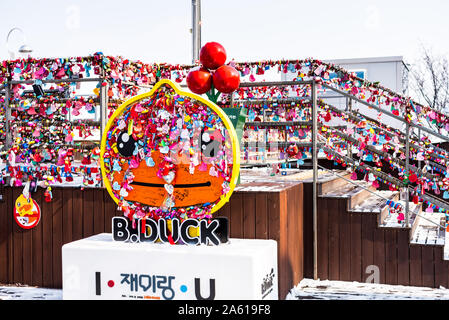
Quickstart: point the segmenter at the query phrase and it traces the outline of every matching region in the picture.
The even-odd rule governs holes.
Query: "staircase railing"
[[[413,122],[406,115],[401,117],[390,112],[360,98],[353,94],[340,89],[328,84],[320,78],[315,79],[304,81],[258,82],[246,83],[241,83],[240,87],[245,88],[276,86],[307,86],[305,92],[309,93],[299,98],[303,99],[306,97],[311,100],[312,144],[313,188],[313,209],[314,243],[314,277],[317,278],[317,195],[318,145],[319,132],[318,131],[318,95],[317,86],[333,91],[342,96],[358,102],[369,107],[402,123],[405,127],[405,133],[399,134],[398,129],[395,133],[384,129],[385,125],[374,125],[378,131],[387,132],[391,136],[398,136],[405,144],[405,162],[399,159],[392,159],[391,154],[378,150],[370,145],[366,146],[367,150],[393,160],[399,165],[405,168],[406,177],[413,172],[424,178],[435,180],[436,176],[419,168],[410,165],[410,148],[421,149],[427,150],[427,146],[422,146],[411,143],[411,128],[415,128],[449,142],[449,138],[431,129]],[[361,169],[370,172],[376,176],[388,181],[405,190],[405,225],[409,228],[409,194],[413,190],[408,183],[393,177],[385,172],[379,171],[362,162],[352,158],[352,147],[351,150],[351,157],[345,156],[337,152],[330,146],[320,143],[320,149],[350,164],[356,169]],[[424,200],[434,204],[449,211],[449,204],[435,197],[425,194],[419,196]],[[349,135],[337,130],[332,131],[349,144],[358,144],[357,140]],[[356,114],[351,110],[343,113],[355,120],[360,120],[360,110]],[[432,155],[439,158],[439,155],[434,153],[435,146],[430,146]],[[443,149],[441,149],[444,158],[449,160],[448,153]],[[333,107],[334,112],[343,112],[337,108]],[[440,166],[442,170],[445,166]],[[370,119],[371,122],[377,122]]]

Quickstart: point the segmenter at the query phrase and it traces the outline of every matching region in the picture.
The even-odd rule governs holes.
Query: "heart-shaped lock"
[[[165,189],[170,195],[173,194],[174,188],[174,186],[170,184],[164,184],[164,187]]]
[[[205,162],[201,162],[199,166],[198,165],[198,170],[200,171],[204,171],[203,172],[207,170],[207,164]]]
[[[152,157],[151,156],[147,156],[145,160],[147,166],[150,167],[154,167],[155,165],[155,163]]]
[[[114,163],[113,167],[113,171],[115,171],[120,172],[122,169],[120,165],[118,160],[115,160]]]
[[[134,158],[130,160],[129,164],[129,168],[134,169],[134,168],[138,168],[140,163],[135,159]]]
[[[218,173],[215,167],[213,165],[209,170],[209,175],[211,176],[218,177]]]
[[[116,181],[115,180],[112,186],[113,190],[119,191],[121,188],[120,184]]]
[[[120,196],[125,197],[129,196],[128,195],[128,193],[126,189],[125,188],[121,188],[120,191]]]
[[[174,180],[175,176],[175,172],[171,171],[167,174],[168,175],[163,176],[163,179],[169,184]]]
[[[169,151],[169,146],[163,146],[159,148],[160,153],[167,154]]]

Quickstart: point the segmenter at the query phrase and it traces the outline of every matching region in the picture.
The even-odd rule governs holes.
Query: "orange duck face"
[[[163,158],[159,152],[155,151],[151,156],[156,165],[148,168],[146,160],[141,160],[139,166],[130,170],[134,176],[133,181],[129,184],[132,188],[124,199],[128,201],[138,202],[153,207],[162,207],[168,196],[172,194],[174,199],[174,204],[178,207],[186,207],[216,202],[222,195],[223,183],[226,179],[222,176],[211,176],[210,172],[214,166],[210,164],[203,165],[204,171],[198,170],[195,174],[190,174],[190,165],[181,163],[174,166],[169,165],[168,168],[172,169],[162,178],[158,176],[158,170],[160,166],[164,167]],[[113,185],[124,180],[124,173],[129,169],[129,165],[125,163],[123,166],[123,170],[115,175]]]
[[[238,144],[229,131],[234,129],[226,116],[218,107],[212,108],[201,98],[195,99],[195,95],[184,95],[170,82],[165,80],[163,85],[157,85],[150,93],[139,96],[119,107],[108,122],[102,142],[101,157],[102,172],[106,187],[113,198],[129,217],[157,216],[161,217],[200,218],[207,217],[229,198],[238,175]]]

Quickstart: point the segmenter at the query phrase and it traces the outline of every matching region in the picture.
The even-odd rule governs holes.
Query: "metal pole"
[[[4,104],[5,108],[5,122],[6,142],[6,146],[5,150],[9,150],[11,146],[12,142],[12,136],[10,128],[11,114],[10,102],[11,90],[11,85],[9,80],[7,80],[5,91],[5,100]]]
[[[192,64],[195,64],[195,61],[199,60],[199,53],[201,46],[201,0],[192,0]]]
[[[421,138],[421,128],[418,128],[418,145],[420,144]],[[418,166],[420,170],[421,168],[421,160],[418,160]],[[421,150],[417,149],[417,153],[418,152]]]
[[[100,88],[100,136],[102,136],[108,120],[108,90],[109,84],[106,84],[104,87],[103,84]]]
[[[347,109],[349,113],[352,113],[352,99],[350,97],[346,97]],[[353,150],[352,142],[351,144],[348,140],[347,143],[347,156],[350,158],[352,158],[352,148]],[[348,124],[347,127],[345,128],[348,128]]]
[[[318,252],[317,241],[317,187],[318,169],[317,167],[318,163],[317,158],[318,154],[317,145],[317,100],[316,84],[314,80],[311,85],[312,112],[312,151],[313,173],[313,195],[312,199],[313,203],[313,241],[314,263],[314,280],[318,279],[317,264],[317,256]]]
[[[95,82],[102,81],[102,79],[100,78],[65,78],[63,79],[43,80],[41,80],[43,84],[50,83],[69,83],[88,82]],[[36,81],[34,80],[13,80],[9,82],[11,83],[9,84],[32,84]]]
[[[409,172],[409,166],[410,150],[409,133],[410,129],[410,125],[407,121],[406,124],[406,163],[405,168],[407,176],[408,178]],[[407,185],[406,189],[405,198],[405,217],[406,227],[409,227],[409,189]]]
[[[9,151],[12,145],[13,137],[10,129],[11,115],[10,101],[11,97],[11,87],[10,80],[8,79],[5,85],[5,100],[4,104],[5,110],[5,146],[4,150]],[[5,181],[9,186],[10,181],[10,177],[7,176]],[[9,156],[7,156],[6,159],[6,164],[9,165]],[[8,176],[8,172],[4,172],[7,174]]]
[[[100,141],[101,141],[108,119],[108,96],[109,84],[106,80],[106,86],[101,85],[100,90],[100,121]],[[101,183],[104,188],[104,184],[103,179]],[[102,70],[102,77],[103,75],[104,77],[104,70]],[[103,78],[102,83],[106,79],[103,77]]]

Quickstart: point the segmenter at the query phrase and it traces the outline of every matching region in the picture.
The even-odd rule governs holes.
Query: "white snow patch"
[[[438,289],[434,288],[394,285],[367,283],[323,280],[303,279],[298,285],[291,289],[289,293],[286,297],[286,300],[449,300],[449,290],[442,287]]]
[[[0,300],[62,300],[62,289],[54,289],[44,288],[25,286],[11,286],[0,286]]]

